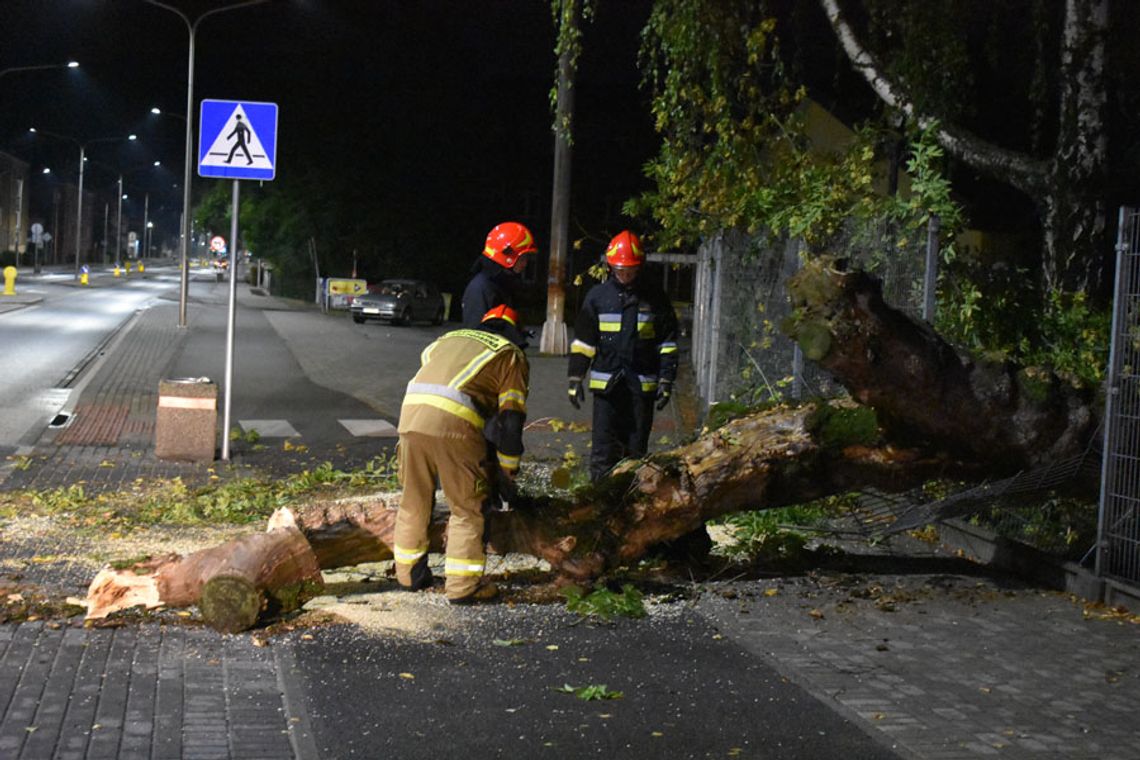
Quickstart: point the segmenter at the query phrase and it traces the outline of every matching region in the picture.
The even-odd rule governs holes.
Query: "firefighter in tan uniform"
[[[523,343],[514,310],[502,304],[487,312],[478,329],[459,329],[443,335],[423,351],[420,369],[408,385],[399,420],[398,468],[403,491],[396,522],[394,555],[398,582],[409,591],[431,587],[432,574],[427,564],[428,534],[437,477],[450,507],[446,544],[446,597],[453,603],[471,602],[494,595],[494,587],[481,585],[485,565],[483,508],[492,495],[491,484],[497,475],[513,481],[520,464],[530,367],[519,345]],[[491,417],[495,417],[495,444],[497,462],[490,462],[483,428]]]

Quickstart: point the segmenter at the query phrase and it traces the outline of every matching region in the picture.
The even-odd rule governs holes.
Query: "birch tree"
[[[1043,242],[1043,283],[1048,290],[1097,292],[1103,283],[1108,252],[1105,191],[1107,177],[1106,70],[1105,43],[1109,20],[1109,0],[1066,0],[1061,28],[1057,117],[1053,142],[1034,153],[1006,148],[955,124],[940,119],[936,137],[949,154],[984,173],[1019,190],[1034,201],[1039,211]],[[936,115],[916,105],[919,99],[904,81],[891,75],[888,67],[865,42],[849,15],[857,3],[837,0],[819,0],[848,59],[882,101],[922,125],[934,123]]]

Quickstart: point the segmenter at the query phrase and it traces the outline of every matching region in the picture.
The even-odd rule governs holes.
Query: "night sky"
[[[549,95],[554,73],[553,28],[549,2],[537,0],[274,0],[266,4],[217,14],[200,23],[196,37],[195,106],[203,98],[267,101],[279,104],[277,180],[315,175],[351,187],[388,221],[394,240],[424,240],[464,249],[455,259],[465,268],[479,251],[488,228],[509,217],[531,224],[543,245],[548,242],[553,149]],[[93,146],[88,153],[96,163],[127,171],[127,192],[150,190],[161,223],[176,228],[180,205],[184,134],[182,120],[148,114],[153,105],[180,115],[185,111],[188,32],[178,16],[139,0],[0,0],[0,68],[78,60],[82,68],[0,76],[0,149],[32,163],[33,183],[44,184],[39,169],[50,165],[58,178],[74,181],[77,149],[27,134],[29,125],[86,140],[136,132],[139,144]],[[657,150],[636,66],[640,30],[649,11],[649,0],[601,3],[595,22],[585,27],[586,42],[578,85],[572,235],[595,252],[629,221],[620,218],[620,204],[644,186],[640,166]],[[226,2],[167,0],[193,18]],[[89,165],[87,187],[111,186],[116,171]],[[194,178],[196,197],[216,181]],[[158,172],[148,166],[156,158],[165,164]]]

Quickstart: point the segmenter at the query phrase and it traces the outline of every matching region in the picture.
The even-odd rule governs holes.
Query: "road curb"
[[[941,522],[939,529],[940,540],[946,546],[979,563],[1013,575],[1044,587],[1072,594],[1091,602],[1103,602],[1111,606],[1123,606],[1131,610],[1140,610],[1140,592],[1125,585],[1101,578],[1088,569],[1075,562],[1063,560],[1030,546],[999,535],[984,527],[970,524],[958,517]]]

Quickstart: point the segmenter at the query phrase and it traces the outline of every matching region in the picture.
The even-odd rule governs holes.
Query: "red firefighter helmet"
[[[534,239],[528,228],[518,222],[504,222],[494,227],[487,236],[483,255],[502,266],[509,269],[513,267],[520,256],[537,251]]]
[[[486,322],[496,319],[501,319],[516,327],[518,323],[518,312],[506,304],[500,304],[487,311],[482,317],[481,322]]]
[[[612,239],[606,249],[605,256],[607,264],[613,267],[634,267],[639,266],[644,262],[645,256],[639,238],[629,230],[623,230]]]

